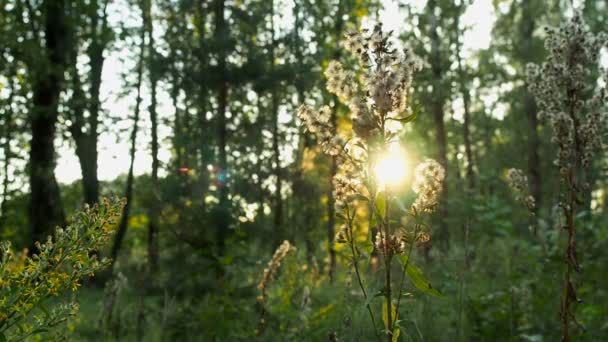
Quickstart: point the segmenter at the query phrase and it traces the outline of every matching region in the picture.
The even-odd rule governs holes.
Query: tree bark
[[[69,46],[68,21],[66,17],[66,0],[48,0],[43,3],[45,22],[44,26],[46,46],[41,50],[47,64],[46,68],[41,68],[31,65],[30,68],[37,70],[38,74],[34,81],[33,88],[33,109],[30,115],[30,120],[32,135],[30,146],[30,160],[29,164],[30,184],[29,221],[33,248],[35,241],[45,240],[47,235],[51,233],[55,227],[65,223],[65,217],[61,203],[60,192],[54,173],[55,165],[55,152],[54,143],[58,113],[58,105],[64,79],[64,72],[67,66]]]

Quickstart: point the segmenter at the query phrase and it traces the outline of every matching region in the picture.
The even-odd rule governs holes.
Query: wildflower
[[[564,227],[568,235],[568,246],[566,250],[567,269],[564,287],[566,292],[561,301],[560,320],[563,340],[568,340],[570,320],[579,325],[571,308],[571,304],[577,300],[575,289],[571,281],[571,273],[580,269],[576,258],[575,229],[576,205],[582,191],[589,188],[585,184],[579,184],[584,177],[585,168],[589,168],[594,153],[604,147],[602,139],[608,100],[606,85],[601,89],[594,89],[595,84],[588,82],[592,77],[597,78],[599,52],[607,45],[608,37],[605,33],[594,34],[584,22],[580,12],[576,11],[571,19],[562,24],[559,28],[546,28],[545,47],[548,51],[548,56],[542,66],[528,65],[528,88],[535,98],[539,108],[539,116],[543,119],[548,120],[552,128],[552,142],[557,145],[558,153],[555,162],[559,170],[564,187],[560,187],[561,200],[559,206],[563,209]],[[524,196],[524,200],[528,207],[535,205],[532,196]]]
[[[528,64],[526,68],[529,89],[536,99],[539,109],[539,117],[548,121],[552,127],[553,135],[552,141],[559,147],[556,162],[562,176],[567,178],[568,170],[577,165],[588,167],[594,152],[602,148],[602,135],[600,131],[605,122],[606,113],[605,109],[608,99],[606,95],[606,87],[596,91],[589,100],[584,100],[584,95],[593,89],[588,84],[588,78],[595,73],[598,62],[599,52],[608,42],[606,33],[593,34],[584,22],[581,13],[577,12],[574,17],[557,28],[546,28],[545,48],[549,51],[549,56],[541,66]]]
[[[418,195],[413,205],[412,206],[416,212],[432,212],[438,203],[439,195],[442,189],[442,185],[445,177],[445,172],[442,166],[437,162],[431,159],[428,159],[417,166],[415,172],[415,177],[412,188]]]
[[[339,229],[334,239],[337,243],[344,243],[348,242],[348,227],[346,224],[342,224]]]
[[[386,234],[379,231],[376,235],[376,248],[383,253],[387,253],[390,255],[399,254],[403,254],[406,249],[406,242],[399,236],[394,234],[388,235],[388,239],[386,238]]]
[[[21,340],[31,335],[38,334],[66,320],[69,316],[73,316],[77,307],[74,303],[66,304],[50,304],[50,310],[43,315],[32,311],[49,301],[50,297],[57,296],[70,289],[75,290],[80,286],[81,280],[109,265],[109,261],[98,262],[91,252],[99,250],[113,235],[115,226],[107,229],[96,229],[116,220],[122,211],[123,202],[105,200],[99,205],[85,208],[84,212],[76,214],[71,225],[64,229],[59,228],[43,243],[36,242],[37,253],[29,257],[26,250],[20,253],[13,252],[9,243],[0,243],[0,313],[0,323],[19,326],[21,328],[4,332],[9,340]],[[22,323],[29,317],[33,318],[34,325]]]
[[[516,200],[520,201],[525,204],[530,213],[533,213],[536,207],[536,202],[534,197],[530,194],[528,186],[528,179],[522,170],[513,168],[509,169],[507,174],[509,186],[515,191],[516,195]]]
[[[381,25],[377,25],[370,31],[350,32],[345,35],[344,47],[356,57],[359,63],[359,70],[355,72],[348,70],[338,61],[331,61],[325,71],[328,91],[336,95],[341,102],[348,107],[352,121],[352,132],[337,131],[335,121],[326,120],[329,106],[317,112],[307,107],[300,107],[298,114],[309,132],[315,135],[324,152],[332,156],[338,167],[336,175],[333,179],[333,196],[336,210],[347,212],[340,217],[352,220],[349,204],[359,198],[369,201],[370,209],[373,213],[373,200],[378,194],[378,179],[372,172],[374,156],[385,152],[394,141],[395,135],[393,129],[400,129],[408,105],[409,93],[414,73],[421,69],[422,64],[410,49],[399,50],[394,47],[390,39],[391,33],[383,33]],[[386,267],[385,272],[390,273],[390,262],[393,255],[403,253],[407,244],[403,234],[390,234],[390,216],[387,209],[387,214],[373,214],[380,227],[375,242],[375,249],[385,254]],[[417,205],[423,211],[428,211],[434,204],[444,176],[443,169],[439,168],[432,173],[431,182],[416,186],[420,193]],[[354,245],[352,226],[342,225],[335,237],[335,241],[339,243],[349,242],[353,248],[353,265],[361,290],[365,293],[358,266],[359,253]],[[391,334],[393,321],[389,314],[387,329]],[[392,301],[389,290],[385,294],[386,304]],[[373,314],[368,302],[366,306],[373,322]],[[385,286],[390,289],[391,283],[387,282]]]
[[[290,244],[286,239],[276,250],[273,256],[264,270],[264,273],[262,279],[258,285],[258,289],[264,294],[265,290],[271,279],[273,274],[280,266],[282,261],[287,255],[291,251],[295,250],[295,247]]]
[[[358,191],[356,187],[355,179],[346,177],[341,175],[337,175],[333,181],[334,184],[333,195],[335,202],[335,207],[339,210],[344,208],[357,197]]]
[[[508,170],[508,176],[509,184],[514,190],[519,191],[524,191],[527,187],[528,182],[527,177],[522,170],[518,169],[512,168]]]

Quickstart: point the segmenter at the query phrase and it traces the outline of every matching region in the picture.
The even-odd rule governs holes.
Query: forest
[[[0,0],[0,341],[608,341],[608,21],[608,0]]]

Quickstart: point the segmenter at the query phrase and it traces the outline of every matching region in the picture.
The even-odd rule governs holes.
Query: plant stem
[[[392,304],[391,281],[391,271],[390,267],[392,256],[392,252],[389,248],[388,243],[390,236],[390,220],[389,216],[390,204],[390,197],[388,189],[385,189],[385,211],[384,220],[385,231],[384,236],[385,262],[385,294],[387,314],[387,341],[392,342],[393,331],[392,312]]]
[[[398,296],[397,297],[396,312],[398,312],[402,296],[405,279],[407,268],[409,264],[409,262],[413,249],[414,244],[417,236],[419,225],[417,224],[415,225],[414,236],[414,240],[410,245],[410,246],[405,264],[403,267],[403,271],[401,277]],[[396,323],[397,319],[397,314],[394,319],[394,323]]]
[[[349,235],[350,235],[348,239],[352,254],[352,259],[353,265],[359,286],[364,296],[367,303],[368,295],[363,284],[358,265],[358,254],[355,247],[355,243],[353,231],[354,212],[352,218],[350,215],[350,211],[347,206],[346,211],[349,229]],[[368,312],[373,326],[375,335],[379,342],[380,342],[380,337],[378,334],[378,330],[376,326],[375,319],[369,303],[365,304]]]

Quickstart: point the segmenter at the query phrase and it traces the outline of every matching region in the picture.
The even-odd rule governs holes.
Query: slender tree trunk
[[[274,198],[274,210],[273,229],[275,236],[275,248],[281,243],[284,232],[282,231],[283,211],[282,184],[283,182],[280,155],[280,135],[278,118],[279,102],[277,84],[273,83],[271,87],[272,133],[273,168],[275,179],[275,184],[276,190]],[[273,78],[274,82],[279,82],[275,74],[275,49],[274,20],[274,1],[270,0],[270,20],[271,40],[269,50],[270,51],[269,58],[271,74]]]
[[[298,144],[294,161],[295,169],[292,175],[292,194],[296,206],[293,211],[293,218],[292,222],[297,222],[301,225],[298,227],[303,233],[305,242],[308,265],[313,267],[315,246],[310,233],[313,228],[307,202],[312,199],[305,197],[301,189],[305,187],[304,180],[303,162],[305,149],[309,146],[308,137],[302,125],[298,125]],[[294,19],[294,40],[292,44],[297,62],[298,71],[294,80],[299,104],[304,104],[305,100],[303,81],[303,73],[304,69],[303,64],[302,47],[304,43],[301,39],[302,20],[300,16],[301,6],[298,2],[295,2],[293,11]],[[312,200],[316,201],[319,199],[315,198]]]
[[[176,170],[186,165],[183,158],[184,150],[182,135],[183,133],[182,114],[178,107],[178,95],[180,90],[179,85],[179,76],[177,66],[172,63],[171,70],[171,76],[172,82],[171,97],[172,105],[174,109],[174,117],[173,140],[173,146],[176,152],[175,162],[174,167]],[[175,51],[172,49],[170,57],[174,62],[176,58]]]
[[[131,143],[130,150],[130,164],[127,179],[125,194],[126,202],[112,248],[111,253],[112,262],[115,262],[117,258],[127,231],[128,223],[133,197],[134,167],[139,119],[140,115],[140,108],[142,100],[141,92],[141,88],[143,76],[143,66],[145,62],[144,58],[145,54],[145,35],[146,31],[144,25],[142,25],[140,36],[140,51],[137,69],[136,98],[134,112],[133,126],[130,139]]]
[[[258,177],[256,183],[257,196],[257,200],[259,205],[256,217],[258,224],[265,224],[266,215],[264,211],[264,206],[266,202],[265,190],[263,185],[263,181],[266,177],[266,176],[263,170],[266,160],[263,156],[263,152],[265,149],[265,145],[263,139],[260,139],[258,144],[255,146],[257,154],[257,158],[255,167]],[[265,122],[261,115],[264,111],[262,100],[260,96],[257,96],[257,100],[256,100],[258,116],[258,121],[255,123],[260,130],[265,126]]]
[[[437,158],[439,163],[443,166],[446,171],[446,177],[444,182],[438,209],[440,232],[440,241],[442,249],[445,251],[449,248],[449,233],[447,221],[448,211],[448,182],[449,174],[447,158],[447,140],[444,119],[444,107],[445,97],[442,90],[441,82],[443,78],[443,72],[441,62],[440,43],[440,39],[437,32],[438,20],[435,15],[436,4],[435,0],[429,0],[427,4],[430,15],[431,61],[431,67],[434,80],[433,93],[434,101],[432,111],[436,129],[437,151]]]
[[[206,207],[205,200],[209,185],[209,173],[207,169],[207,165],[213,156],[210,140],[211,138],[209,123],[206,117],[207,105],[208,89],[206,85],[208,81],[208,71],[207,53],[205,50],[205,34],[206,30],[205,25],[206,12],[205,10],[206,0],[200,0],[197,4],[196,11],[198,14],[198,55],[199,61],[198,86],[199,86],[197,99],[198,103],[197,118],[199,131],[198,150],[200,158],[200,162],[199,166],[200,172],[200,176],[198,185],[200,189],[199,197],[203,200],[200,203],[203,211]]]
[[[33,84],[33,109],[30,116],[32,135],[30,146],[30,160],[29,164],[30,184],[29,221],[33,247],[35,241],[45,240],[47,235],[52,232],[55,226],[64,224],[65,218],[61,202],[59,187],[54,174],[55,165],[55,152],[54,143],[58,113],[58,105],[64,79],[64,73],[68,61],[69,29],[66,14],[66,0],[48,0],[43,3],[45,18],[45,46],[42,50],[48,60],[48,65],[42,70],[34,66],[39,72]]]
[[[465,171],[467,200],[463,208],[466,218],[462,227],[463,239],[463,268],[460,275],[459,288],[458,322],[458,332],[459,340],[464,340],[465,336],[464,325],[464,318],[466,291],[467,291],[466,276],[470,268],[469,253],[469,231],[472,212],[471,210],[475,186],[474,164],[470,133],[470,103],[471,101],[468,86],[468,75],[465,71],[461,54],[461,43],[460,39],[463,35],[463,31],[460,27],[460,19],[465,10],[465,4],[461,3],[456,9],[455,22],[455,43],[457,63],[458,81],[459,87],[463,100],[464,113],[463,132],[463,138],[465,146],[466,166]]]
[[[298,71],[295,76],[294,80],[299,104],[304,104],[305,100],[304,94],[302,74],[304,72],[302,50],[301,48],[304,42],[300,41],[301,37],[301,31],[300,4],[296,1],[294,5],[293,16],[294,14],[294,27],[295,37],[293,42],[294,54],[297,61]],[[296,176],[300,176],[304,152],[307,145],[308,137],[302,125],[298,125],[298,145],[294,163],[296,167]],[[293,193],[296,197],[297,194]]]
[[[74,44],[71,59],[73,71],[73,103],[72,108],[74,115],[70,131],[76,146],[76,154],[80,162],[85,203],[92,205],[97,202],[99,197],[98,162],[98,131],[100,104],[99,97],[103,67],[105,59],[103,53],[107,43],[107,0],[103,4],[101,19],[98,14],[98,1],[92,1],[93,9],[91,16],[92,39],[88,51],[90,71],[90,97],[88,101],[83,90],[76,64],[78,55],[78,44]],[[87,107],[89,112],[87,132],[85,132],[85,121],[84,112]]]
[[[229,225],[230,205],[228,195],[229,175],[227,161],[227,123],[226,116],[228,92],[228,83],[226,75],[227,71],[226,60],[226,41],[228,38],[227,28],[225,22],[225,0],[215,0],[215,29],[216,41],[223,45],[219,47],[218,62],[218,71],[222,77],[217,87],[217,131],[219,155],[219,173],[217,178],[219,190],[219,213],[217,223],[217,238],[219,253],[222,256],[225,246],[225,240],[228,233]]]
[[[101,105],[100,100],[100,91],[102,75],[105,59],[103,54],[107,44],[107,39],[106,37],[108,29],[107,16],[107,6],[109,1],[104,1],[102,12],[103,13],[101,27],[90,47],[90,55],[89,55],[91,71],[91,92],[89,112],[89,123],[90,131],[88,136],[89,146],[89,157],[86,164],[88,165],[86,173],[83,169],[83,178],[85,193],[85,201],[90,204],[97,202],[99,195],[98,162],[98,136],[99,114]],[[97,20],[95,20],[93,25],[97,26]]]
[[[148,260],[151,271],[156,271],[158,267],[158,214],[160,210],[160,190],[158,176],[159,165],[158,154],[159,145],[158,138],[157,95],[158,72],[156,62],[156,56],[152,17],[151,0],[143,0],[144,10],[143,16],[147,28],[148,42],[148,74],[150,79],[151,95],[151,102],[149,106],[149,112],[151,124],[151,151],[152,161],[151,170],[152,192],[151,202],[148,214],[149,218],[148,237]]]
[[[329,256],[329,273],[330,281],[333,282],[336,266],[336,252],[334,247],[335,229],[335,199],[333,194],[334,188],[334,179],[338,169],[336,157],[332,156],[329,177],[329,185],[327,209],[328,220],[327,227],[327,232]],[[339,44],[342,37],[343,27],[343,1],[340,0],[337,5],[337,9],[335,27],[334,31],[336,42],[333,58],[337,60],[341,57],[341,48]],[[339,104],[337,96],[333,96],[334,105],[332,109],[330,121],[331,120],[332,129],[335,133],[337,130],[337,111]]]
[[[535,200],[536,205],[533,212],[537,213],[542,201],[542,191],[541,170],[539,152],[538,121],[536,105],[534,99],[530,93],[525,90],[524,105],[524,111],[527,115],[528,131],[528,170],[530,191]],[[533,62],[531,54],[533,51],[532,41],[535,24],[534,14],[531,9],[531,0],[524,0],[522,3],[521,30],[523,45],[523,51],[524,53],[522,63],[524,65],[530,62]]]
[[[0,232],[4,226],[7,215],[6,215],[9,191],[9,167],[12,157],[12,153],[10,144],[12,140],[13,124],[13,113],[12,106],[15,89],[14,84],[14,68],[12,68],[8,75],[9,95],[6,101],[5,117],[3,126],[4,136],[4,143],[2,147],[4,158],[2,189],[2,199],[0,203]]]
[[[464,112],[463,133],[463,138],[465,147],[466,167],[465,171],[467,182],[467,187],[469,191],[472,191],[475,187],[474,161],[471,143],[470,128],[470,123],[471,115],[470,111],[471,101],[468,85],[467,75],[464,68],[461,53],[461,43],[460,38],[461,34],[461,30],[459,26],[460,20],[460,16],[463,11],[459,7],[458,12],[455,18],[455,31],[457,32],[455,41],[458,76],[458,82],[463,101]]]

